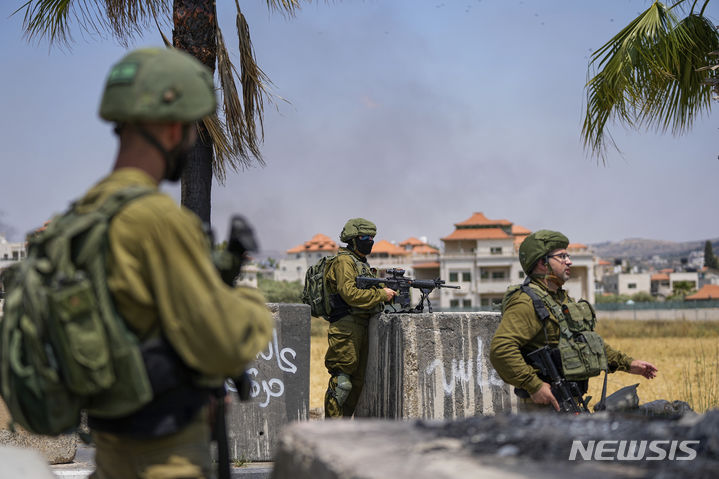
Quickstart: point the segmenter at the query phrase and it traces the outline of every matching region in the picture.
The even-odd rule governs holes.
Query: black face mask
[[[358,252],[367,255],[371,253],[374,242],[372,239],[366,240],[360,240],[359,238],[355,238],[355,245]]]
[[[164,178],[171,182],[176,182],[180,180],[187,164],[192,150],[192,146],[177,151],[174,155],[168,154],[166,157],[167,166],[165,172]]]
[[[191,153],[194,148],[194,144],[188,144],[187,139],[189,135],[189,125],[185,125],[183,128],[182,141],[172,150],[165,154],[166,164],[166,168],[164,178],[171,182],[176,182],[180,180],[187,164],[188,164]]]

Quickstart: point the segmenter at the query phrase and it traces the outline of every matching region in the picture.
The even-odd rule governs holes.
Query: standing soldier
[[[154,393],[151,402],[129,416],[111,418],[90,416],[88,421],[96,447],[96,479],[117,478],[212,478],[208,414],[212,388],[223,384],[223,378],[241,375],[246,364],[269,342],[273,324],[262,295],[256,290],[226,287],[211,260],[210,245],[197,217],[157,189],[162,180],[174,182],[180,178],[190,149],[196,141],[196,121],[215,112],[216,102],[211,72],[188,54],[170,49],[142,49],[131,52],[111,68],[100,107],[100,117],[115,123],[120,145],[112,172],[88,191],[73,207],[80,213],[94,211],[116,192],[131,188],[147,188],[151,192],[128,203],[111,219],[106,253],[107,285],[117,312],[139,338],[152,362],[145,362]]]
[[[559,412],[560,407],[546,379],[537,375],[537,371],[525,360],[527,354],[546,345],[554,349],[553,357],[559,356],[561,364],[558,370],[576,383],[570,388],[577,393],[575,399],[580,400],[587,390],[588,378],[599,374],[602,369],[612,373],[619,370],[643,376],[650,379],[656,375],[658,369],[648,362],[634,359],[610,347],[593,331],[596,321],[593,308],[586,300],[575,301],[561,288],[570,276],[571,259],[566,249],[570,241],[562,233],[546,230],[540,230],[528,236],[519,247],[519,261],[527,277],[523,285],[510,286],[502,301],[502,320],[492,340],[490,352],[490,361],[503,380],[515,387],[515,392],[520,398],[520,409],[545,409],[549,405]]]
[[[376,289],[358,289],[355,282],[357,276],[375,276],[368,263],[366,258],[371,252],[376,232],[375,224],[363,218],[355,218],[347,221],[340,235],[341,242],[347,243],[347,248],[340,248],[337,256],[327,271],[327,291],[330,296],[331,312],[329,319],[328,340],[329,345],[325,358],[325,364],[331,376],[325,398],[325,417],[352,417],[363,386],[368,354],[368,325],[371,317],[382,312],[384,302],[389,302],[397,293],[390,288]]]

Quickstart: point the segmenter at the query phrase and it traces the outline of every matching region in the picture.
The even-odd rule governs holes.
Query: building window
[[[470,272],[463,272],[462,275],[462,281],[465,282],[471,282],[471,276]]]
[[[470,299],[464,299],[462,302],[463,309],[464,308],[471,308],[472,304]]]
[[[480,278],[484,280],[489,279],[489,272],[486,270],[482,269],[480,272]]]
[[[637,288],[637,284],[635,283],[628,283],[627,286],[628,289],[635,289]]]
[[[496,271],[492,272],[492,279],[495,280],[500,280],[505,279],[505,275],[503,271]]]
[[[450,272],[449,275],[449,282],[458,282],[458,273],[456,272]]]
[[[482,298],[481,301],[481,306],[489,306],[490,304],[489,299],[487,298]]]
[[[524,271],[519,271],[518,276],[521,280],[522,279],[526,276],[525,275]]]
[[[297,253],[299,254],[296,254],[296,258],[298,259],[301,258],[301,254]]]
[[[18,260],[18,251],[13,251],[12,254],[13,260]]]
[[[495,255],[501,255],[502,253],[502,247],[490,247],[490,254]]]
[[[451,308],[455,308],[459,307],[459,299],[451,299],[449,304]]]

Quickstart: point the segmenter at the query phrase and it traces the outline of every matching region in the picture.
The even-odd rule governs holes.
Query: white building
[[[3,270],[12,264],[26,257],[26,248],[24,242],[9,242],[4,236],[0,235],[0,311],[1,313],[2,300],[4,290],[1,279],[1,274]]]
[[[531,231],[507,220],[490,220],[482,213],[475,213],[466,220],[455,224],[455,231],[442,239],[444,243],[444,252],[440,257],[440,275],[450,285],[460,286],[460,290],[442,289],[440,304],[442,308],[485,309],[500,304],[508,285],[521,283],[525,276],[518,259],[518,247]],[[572,257],[572,277],[564,287],[573,298],[584,298],[594,302],[594,256],[584,244],[570,244],[568,250]]]
[[[622,295],[631,296],[640,292],[651,293],[652,289],[652,280],[656,281],[659,277],[655,278],[649,273],[620,273],[606,276],[604,282],[605,288],[605,292]]]
[[[673,272],[669,274],[670,290],[674,292],[675,283],[679,282],[688,283],[691,289],[695,290],[699,289],[699,276],[698,272]]]
[[[26,254],[25,242],[9,242],[4,236],[0,235],[0,270],[1,270],[13,263],[25,258]]]
[[[239,275],[235,281],[235,285],[256,288],[258,287],[258,276],[259,268],[256,263],[252,262],[243,266]]]
[[[328,256],[336,254],[338,250],[337,244],[327,236],[322,234],[316,234],[312,239],[304,243],[286,251],[287,257],[279,261],[274,274],[275,281],[299,281],[303,283],[306,271],[312,265],[324,256]]]

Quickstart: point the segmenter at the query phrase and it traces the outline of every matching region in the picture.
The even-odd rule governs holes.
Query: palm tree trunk
[[[188,52],[209,68],[214,74],[216,59],[216,6],[214,0],[174,0],[173,7],[173,43],[174,47]],[[188,163],[181,180],[181,204],[197,214],[204,223],[210,224],[213,150],[209,134],[202,124],[198,123],[199,138],[191,153]]]

